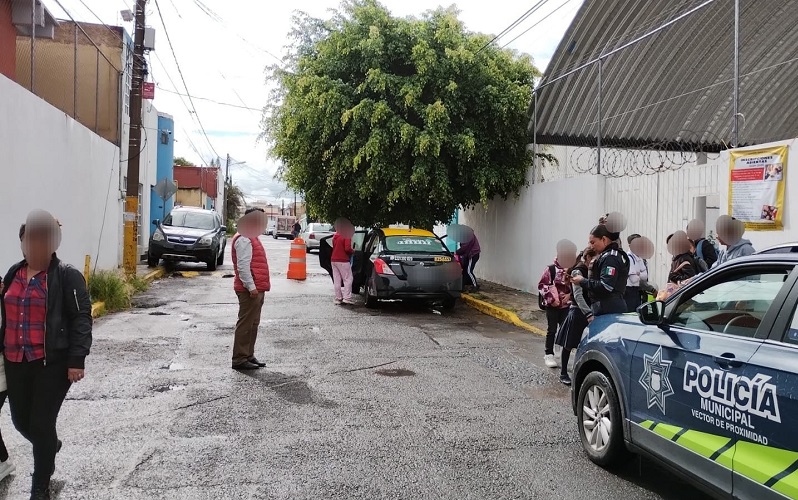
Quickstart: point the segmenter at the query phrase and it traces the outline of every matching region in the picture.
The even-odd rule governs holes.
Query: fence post
[[[31,0],[31,23],[30,66],[30,91],[35,94],[35,87],[34,83],[35,77],[35,44],[36,22],[36,0]]]
[[[88,285],[90,278],[90,267],[91,259],[90,255],[85,255],[84,270],[84,277],[88,287]]]
[[[78,79],[78,27],[77,22],[75,22],[74,31],[74,45],[73,58],[74,62],[73,69],[73,117],[76,121],[78,118],[77,111]]]
[[[603,88],[602,75],[602,60],[600,57],[597,62],[598,66],[598,101],[597,144],[597,175],[601,175],[601,165],[602,133],[602,92]]]
[[[99,49],[95,47],[96,59],[96,69],[95,102],[95,123],[94,132],[97,133],[98,131],[99,109],[99,82],[100,78],[99,71]]]

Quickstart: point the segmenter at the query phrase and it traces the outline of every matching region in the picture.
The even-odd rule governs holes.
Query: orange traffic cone
[[[292,241],[289,259],[287,278],[295,280],[306,280],[306,251],[304,239],[296,238]]]

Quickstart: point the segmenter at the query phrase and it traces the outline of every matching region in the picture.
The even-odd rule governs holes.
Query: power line
[[[529,27],[524,31],[514,38],[502,46],[502,48],[505,48],[526,34],[544,21],[551,16],[564,7],[573,0],[565,0],[564,2],[550,13]]]
[[[520,24],[528,18],[543,5],[549,1],[547,0],[541,0],[528,10],[512,23],[498,34],[494,36],[491,40],[482,46],[475,54],[478,54],[497,40],[505,35],[514,29]]]
[[[198,122],[204,136],[213,153],[218,157],[220,156],[213,146],[208,137],[205,129],[198,115],[186,82],[185,78],[181,69],[167,28],[159,5],[158,0],[155,0],[154,2],[169,46],[177,67],[178,72],[186,91],[186,95],[190,103]]]
[[[194,0],[195,5],[212,20],[228,30],[235,36],[255,49],[268,55],[280,63],[280,65],[284,65],[285,61],[271,52],[255,44],[242,36],[238,34],[238,32],[230,28],[223,19],[223,18],[206,5],[200,0]]]
[[[197,96],[193,96],[194,99],[210,102],[217,105],[248,110],[261,112],[262,109],[251,107],[244,105],[240,105],[224,102],[217,101],[209,98]],[[184,97],[188,97],[187,94],[182,93],[172,90],[166,88],[159,85],[156,85],[158,89],[163,91],[169,93]]]

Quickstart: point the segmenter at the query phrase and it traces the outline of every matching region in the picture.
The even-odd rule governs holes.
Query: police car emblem
[[[657,406],[664,415],[665,413],[665,399],[669,396],[675,394],[668,376],[672,362],[667,360],[662,360],[662,348],[660,347],[653,356],[644,355],[644,370],[639,380],[642,387],[646,389],[648,409]]]

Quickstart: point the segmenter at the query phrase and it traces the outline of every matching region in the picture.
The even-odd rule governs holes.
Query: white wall
[[[157,154],[160,137],[158,126],[158,111],[149,100],[144,100],[142,107],[142,121],[146,135],[146,139],[140,159],[140,182],[143,186],[142,193],[142,205],[141,209],[142,215],[138,230],[140,234],[139,256],[145,254],[148,248],[150,233],[150,223],[153,218],[151,213],[151,198],[153,194],[152,188],[157,182]]]
[[[666,283],[672,258],[667,250],[666,241],[667,236],[678,230],[685,230],[688,224],[693,218],[704,218],[694,210],[696,197],[718,198],[721,184],[718,173],[723,170],[719,161],[711,164],[686,166],[678,170],[662,172],[652,175],[612,178],[606,179],[605,212],[619,211],[627,217],[627,229],[622,235],[624,243],[628,235],[637,233],[647,237],[655,244],[656,254],[649,262],[649,270],[652,274],[651,281],[661,287]],[[714,221],[710,219],[707,226],[708,230],[714,230]]]
[[[120,262],[118,247],[121,231],[121,206],[117,184],[119,176],[119,148],[95,134],[62,112],[0,74],[0,153],[3,159],[0,178],[0,196],[4,213],[0,219],[0,270],[7,270],[11,264],[22,259],[17,237],[19,227],[31,209],[40,208],[48,210],[63,223],[63,239],[59,254],[64,260],[83,270],[84,255],[91,255],[93,264],[98,258],[98,268],[116,268]]]
[[[745,148],[738,148],[739,151],[753,150],[783,145],[789,146],[787,157],[787,166],[785,170],[785,206],[783,210],[783,231],[747,231],[743,237],[750,240],[757,251],[782,243],[798,242],[798,227],[792,219],[791,212],[793,197],[798,195],[798,138],[787,141],[782,141]],[[721,194],[721,213],[728,213],[728,190],[730,163],[730,157],[729,152],[724,152],[721,159],[723,167],[719,173],[719,182],[723,188]]]
[[[461,212],[460,222],[473,227],[479,239],[482,251],[476,271],[478,277],[519,289],[536,293],[538,281],[544,270],[554,260],[557,242],[562,239],[570,239],[580,248],[586,247],[589,232],[596,224],[602,211],[604,191],[604,178],[596,176],[584,176],[531,185],[523,191],[519,199],[495,200],[486,208],[479,207]]]

